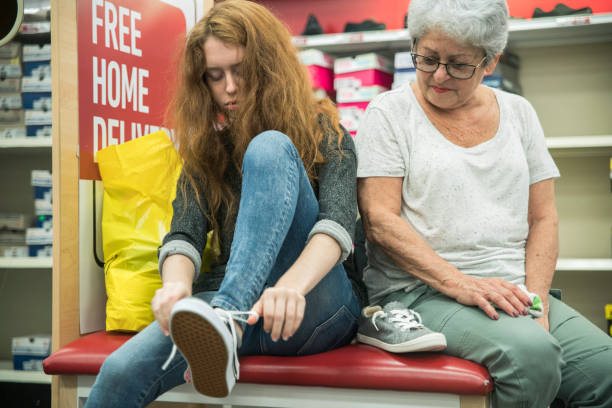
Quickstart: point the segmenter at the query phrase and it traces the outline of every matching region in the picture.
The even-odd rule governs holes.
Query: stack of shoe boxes
[[[24,125],[24,114],[21,93],[22,63],[21,59],[22,55],[22,47],[20,43],[14,42],[10,42],[0,48],[0,140],[13,139],[25,136],[26,132]]]
[[[392,86],[394,89],[404,84],[416,81],[416,70],[413,63],[412,56],[410,52],[396,52],[394,58],[394,65],[395,69]]]
[[[25,231],[31,222],[30,217],[24,214],[6,213],[0,213],[0,257],[28,257],[28,248],[25,243]]]
[[[333,101],[335,98],[335,93],[333,87],[334,72],[333,71],[334,61],[333,57],[317,49],[309,49],[298,52],[299,57],[302,64],[306,66],[308,73],[310,77],[315,95],[319,98],[330,97]]]
[[[520,95],[522,91],[519,81],[519,76],[520,60],[518,56],[506,50],[501,56],[496,68],[492,74],[484,77],[483,80],[483,84],[492,88],[496,88]]]
[[[393,65],[389,59],[375,53],[368,53],[355,56],[336,59],[334,65],[334,86],[339,114],[343,125],[353,136],[355,135],[361,118],[369,102],[379,94],[390,89],[393,79]]]
[[[28,246],[28,255],[31,257],[48,257],[52,256],[52,177],[51,172],[44,170],[32,170],[31,175],[31,181],[34,191],[34,205],[36,220],[36,227],[28,228],[26,231],[25,239]]]
[[[22,89],[23,105],[25,112],[26,135],[29,137],[51,137],[51,124],[52,120],[51,107],[51,48],[50,44],[39,45],[35,44],[23,45],[24,76],[22,82]]]

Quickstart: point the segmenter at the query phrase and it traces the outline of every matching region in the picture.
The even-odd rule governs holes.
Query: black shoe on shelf
[[[545,12],[539,8],[535,8],[532,16],[533,18],[546,17],[551,17],[571,15],[580,14],[592,14],[592,10],[590,7],[586,7],[578,9],[573,9],[569,7],[562,3],[558,3],[551,11]]]
[[[303,36],[312,35],[318,35],[323,34],[323,30],[315,16],[313,14],[309,14],[308,18],[307,23],[301,35]]]
[[[367,19],[360,23],[347,22],[345,27],[344,32],[359,32],[366,31],[385,30],[387,26],[383,23],[379,23],[374,21],[370,19]]]

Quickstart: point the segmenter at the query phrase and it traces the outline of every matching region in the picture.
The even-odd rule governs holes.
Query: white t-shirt
[[[380,95],[370,103],[360,125],[356,138],[358,161],[357,177],[403,177],[401,215],[437,254],[466,274],[481,277],[499,277],[516,284],[525,283],[525,246],[529,230],[528,219],[529,186],[534,183],[560,175],[547,149],[543,131],[533,107],[522,97],[494,89],[500,112],[499,128],[493,138],[474,147],[466,148],[454,144],[444,137],[431,123],[419,104],[409,84],[398,88]],[[367,242],[368,265],[363,272],[371,303],[376,303],[388,294],[401,289],[409,291],[424,283],[402,270],[378,247]]]

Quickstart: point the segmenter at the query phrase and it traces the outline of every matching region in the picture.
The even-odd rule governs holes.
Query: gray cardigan
[[[338,262],[344,261],[352,251],[355,223],[357,213],[356,180],[356,172],[357,162],[354,143],[351,135],[343,128],[344,135],[341,144],[342,153],[339,152],[336,133],[331,130],[323,138],[320,149],[327,162],[316,167],[317,178],[314,188],[319,204],[318,220],[309,234],[309,238],[316,233],[324,233],[334,238],[341,247],[342,255]],[[235,215],[226,226],[221,225],[219,235],[221,254],[211,266],[211,271],[200,276],[201,256],[206,244],[206,239],[210,226],[206,217],[197,203],[194,192],[189,183],[186,183],[186,205],[179,187],[182,181],[182,174],[177,187],[176,197],[173,203],[173,215],[170,231],[164,238],[162,246],[158,249],[159,266],[160,274],[162,264],[167,256],[174,254],[182,254],[190,258],[194,264],[195,271],[194,282],[194,292],[209,290],[218,290],[223,279],[230,252],[234,231]],[[239,203],[241,188],[241,176],[231,165],[226,174],[227,181]],[[205,212],[207,207],[204,194],[200,191],[200,196]],[[220,212],[221,219],[225,219],[225,212],[222,208]]]

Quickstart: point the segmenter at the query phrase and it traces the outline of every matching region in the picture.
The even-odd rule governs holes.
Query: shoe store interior
[[[480,325],[457,335],[459,314],[478,313],[488,326],[523,319],[533,332],[517,324],[510,337],[547,336],[571,366],[566,321],[580,319],[601,337],[601,361],[612,353],[612,6],[610,0],[286,0],[2,0],[0,24],[0,382],[1,406],[72,408],[87,406],[219,407],[507,407],[502,368],[469,347]],[[236,238],[253,206],[263,218],[272,213],[262,192],[248,188],[247,156],[256,148],[236,135],[255,130],[252,140],[284,132],[319,206],[294,261],[280,261],[298,216],[287,226],[275,252],[257,257],[270,264],[258,287],[235,272],[241,241],[257,249],[271,235],[260,229],[257,242]],[[337,268],[353,291],[350,303],[320,322],[302,346],[291,348],[314,309],[329,307],[324,299],[309,304]],[[158,374],[132,381],[150,370],[138,359],[105,363],[119,349],[125,353],[154,328],[165,346]],[[173,283],[170,263],[187,260],[194,287],[174,300],[203,291],[215,291],[203,304],[171,309],[163,298]],[[303,256],[317,272],[327,256],[335,258],[305,291],[289,289],[280,324],[268,305],[281,283],[289,283]],[[487,174],[485,188],[475,188],[471,174],[463,186],[452,184],[459,160],[481,160],[498,143],[496,177]],[[351,165],[349,188],[325,187],[345,170],[316,145],[329,129],[344,138],[336,144]],[[436,129],[452,143],[453,159],[417,158],[418,154],[441,155],[423,141]],[[557,408],[612,404],[578,402],[560,384],[544,405]],[[463,144],[444,133],[457,131],[469,139],[487,130],[485,118],[494,110],[494,132],[478,142]],[[463,204],[491,196],[490,185],[507,219],[485,204],[464,213]],[[520,134],[520,164],[508,164],[517,152],[498,141],[506,133]],[[491,37],[476,25],[486,22],[489,30],[502,33],[503,44],[490,52]],[[481,15],[495,12],[491,3],[501,4],[505,24],[492,23]],[[289,131],[312,121],[320,129],[293,139]],[[122,382],[143,398],[135,406],[120,394]],[[298,94],[301,101],[313,101],[305,114],[287,107]],[[271,22],[279,22],[288,39],[272,38]],[[346,229],[336,213],[349,207],[350,224]],[[275,108],[300,120],[272,120]],[[464,228],[480,237],[452,241]],[[502,269],[519,265],[519,272],[489,272],[490,264]],[[192,191],[199,179],[216,193]],[[245,307],[239,291],[246,287],[254,291]],[[488,94],[496,102],[470,109]],[[299,70],[280,69],[292,57]],[[397,220],[376,218],[389,209]],[[302,315],[291,332],[289,316]],[[219,386],[205,381],[220,373]],[[438,192],[447,203],[431,204]],[[571,376],[560,362],[561,380]],[[268,75],[267,86],[251,85]],[[447,224],[438,229],[435,211]],[[351,316],[344,330],[341,312]],[[519,378],[528,368],[511,369]],[[269,99],[284,108],[264,106]],[[258,194],[249,205],[247,191]],[[272,276],[284,264],[285,275]],[[548,361],[530,361],[534,368]]]

